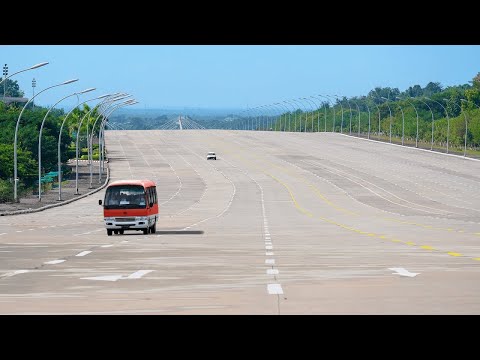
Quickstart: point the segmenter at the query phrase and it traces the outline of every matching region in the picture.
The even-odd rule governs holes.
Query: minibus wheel
[[[107,235],[110,236],[112,235],[112,230],[111,229],[107,229]]]

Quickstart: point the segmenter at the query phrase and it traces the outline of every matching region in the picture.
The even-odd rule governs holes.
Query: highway
[[[103,210],[97,201],[103,198],[104,190],[69,204],[35,213],[0,217],[0,314],[379,314],[480,314],[480,161],[451,156],[330,133],[294,133],[216,130],[112,131],[105,132],[111,180],[148,178],[157,183],[160,213],[156,234],[143,235],[141,231],[108,237],[103,224]],[[218,160],[205,160],[208,151],[216,152]]]

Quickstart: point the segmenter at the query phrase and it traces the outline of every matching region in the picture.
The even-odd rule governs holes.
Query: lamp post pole
[[[404,121],[405,123],[404,113],[402,107],[398,104],[397,104],[401,112],[402,116],[402,143],[402,147],[404,144]]]
[[[405,98],[401,98],[397,96],[395,97],[400,100],[404,100],[408,102],[414,109],[416,113],[417,126],[416,135],[416,143],[415,147],[418,148],[419,129],[419,117],[418,112],[416,108],[412,102],[409,99]],[[432,113],[432,149],[433,147],[433,111]],[[427,104],[422,101],[425,105],[430,108]],[[412,97],[411,98],[415,100],[417,98]]]
[[[349,133],[351,137],[352,131],[352,109],[349,101],[347,100],[349,99],[346,100],[350,110],[350,126]]]
[[[25,69],[15,72],[8,76],[5,75],[8,74],[8,68],[7,64],[5,64],[4,69],[4,76],[2,80],[0,80],[0,84],[4,83],[7,79],[12,77],[15,75],[26,71],[35,69],[46,65],[50,63],[47,62],[44,62],[37,64]],[[6,85],[6,83],[4,86],[4,90]],[[5,94],[5,89],[4,91],[4,96]]]
[[[68,98],[73,96],[77,96],[77,106],[78,104],[78,95],[81,94],[95,90],[95,88],[90,88],[80,92],[76,92],[66,96],[59,100],[59,101],[49,108],[42,121],[39,132],[38,151],[38,198],[40,202],[41,200],[41,162],[42,158],[41,154],[42,134],[44,124],[48,116],[52,109],[62,101]]]
[[[316,104],[312,101],[307,98],[302,98],[306,101],[311,104],[313,104],[312,113],[312,134],[314,131],[314,120],[313,111],[315,110],[313,110],[316,106]]]
[[[341,132],[343,135],[343,127],[344,117],[344,113],[342,104],[341,99],[341,98],[337,96],[339,95],[334,95],[338,102],[339,102],[341,109]]]
[[[333,117],[333,123],[332,132],[335,132],[336,114],[335,113],[335,103],[331,100],[329,95],[324,95],[330,100],[328,101],[332,103]]]
[[[465,120],[465,134],[464,139],[465,137],[464,146],[464,157],[466,156],[466,152],[467,140],[468,127],[467,118],[465,113],[459,105],[454,102],[451,103],[458,107],[459,107],[461,113],[463,113]],[[450,100],[446,99],[442,99],[447,102]]]
[[[360,111],[358,104],[355,100],[354,103],[357,108],[358,116],[358,138],[360,135],[360,126],[361,122]]]
[[[282,102],[291,106],[293,110],[291,111],[289,109],[289,119],[288,132],[291,132],[291,118],[292,111],[294,111],[295,111],[294,105],[293,107],[288,101],[284,101]],[[295,118],[295,123],[296,121],[296,114],[294,114]]]
[[[390,129],[389,131],[390,143],[392,143],[392,121],[393,121],[391,109],[389,105],[388,104],[389,99],[388,99],[384,97],[380,97],[388,102],[384,103],[386,104],[389,110],[390,116]]]
[[[446,147],[446,152],[448,155],[449,151],[449,127],[450,129],[449,122],[449,116],[447,111],[445,107],[439,102],[427,97],[424,98],[427,100],[429,100],[436,103],[442,107],[445,112],[447,120],[447,130]]]
[[[318,110],[317,111],[317,132],[320,132],[320,110],[322,106],[321,105],[321,100],[319,104],[318,104],[312,101],[314,103]],[[320,100],[314,97],[315,96],[310,96],[310,98],[312,98],[316,100]],[[313,116],[312,118],[312,132],[313,130]]]
[[[58,154],[58,170],[59,176],[58,174],[59,188],[59,196],[58,200],[61,201],[61,184],[62,180],[61,163],[61,151],[60,153],[61,145],[61,137],[63,128],[66,121],[66,120],[71,113],[79,106],[90,101],[91,101],[104,98],[110,96],[112,96],[108,94],[99,97],[90,99],[82,102],[70,110],[64,118],[61,125],[59,133],[58,144],[58,150],[57,148]]]
[[[324,110],[324,132],[327,132],[327,126],[326,128],[327,120],[327,109],[326,104],[328,104],[328,101],[327,102],[327,103],[323,102]],[[316,96],[320,96],[328,100],[326,97],[325,97],[322,95],[318,95]]]
[[[18,201],[17,194],[17,185],[19,180],[17,176],[17,142],[18,132],[20,121],[24,111],[30,102],[35,98],[33,96],[23,107],[21,111],[17,120],[15,131],[14,140],[14,201],[16,202]],[[52,88],[72,83],[78,81],[78,79],[72,79],[46,88],[36,94],[35,97],[46,91]]]
[[[413,100],[417,100],[421,102],[426,105],[429,109],[431,113],[432,121],[432,125],[431,142],[431,150],[433,150],[434,134],[434,117],[433,112],[430,106],[425,102],[417,98],[411,97]],[[411,103],[415,110],[417,114],[417,142],[418,144],[418,113],[412,103]],[[417,145],[415,146],[418,147]]]

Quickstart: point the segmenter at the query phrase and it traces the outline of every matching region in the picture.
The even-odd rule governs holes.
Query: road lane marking
[[[462,256],[462,254],[454,252],[448,252],[447,254],[451,256],[457,257]]]
[[[407,242],[405,242],[405,244],[413,246],[415,245],[415,243],[411,241]]]
[[[44,264],[57,264],[67,261],[63,259],[56,259],[58,260],[47,261],[49,262],[44,262]]]
[[[6,235],[8,233],[1,233],[0,236],[2,235]]]
[[[267,286],[267,290],[269,294],[283,294],[283,292],[282,288],[280,284],[268,284]]]
[[[103,245],[100,247],[105,248],[111,247],[114,245],[112,244],[106,244],[108,245]]]
[[[272,250],[273,248],[273,246],[271,245],[267,245],[264,247],[268,250]]]
[[[83,256],[87,255],[93,251],[83,251],[79,253],[74,256],[80,257],[84,257]]]
[[[267,271],[266,271],[268,275],[277,275],[279,273],[278,269],[267,269]]]
[[[31,271],[29,270],[14,270],[16,271],[9,272],[1,276],[2,277],[10,277],[18,274],[27,273]]]
[[[412,273],[407,270],[404,268],[389,268],[389,270],[395,271],[392,274],[409,277],[414,277],[420,273]]]
[[[80,278],[83,279],[91,280],[106,281],[116,281],[121,278],[122,278],[122,275],[106,275],[106,276],[88,277]]]
[[[431,246],[425,245],[421,246],[420,247],[427,250],[435,250],[435,248]]]
[[[147,274],[154,271],[155,270],[140,270],[133,273],[127,277],[125,278],[128,279],[138,279]]]
[[[266,259],[265,262],[265,264],[271,264],[271,265],[275,264],[275,259]]]
[[[272,252],[266,252],[265,255],[268,256],[272,256],[275,254]]]

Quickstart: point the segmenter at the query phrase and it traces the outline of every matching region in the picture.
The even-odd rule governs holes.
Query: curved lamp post
[[[325,95],[332,104],[333,116],[333,123],[332,132],[335,132],[335,125],[336,121],[335,116],[335,102],[333,101],[332,100],[330,95]]]
[[[102,105],[106,105],[99,111],[100,113],[97,117],[92,127],[89,142],[87,138],[87,146],[89,146],[89,152],[91,155],[91,160],[89,165],[90,169],[90,184],[89,188],[92,188],[93,176],[93,141],[94,129],[96,124],[99,119],[104,113],[108,111],[110,107],[114,106],[115,101],[119,100],[117,99],[111,99],[111,101],[108,105],[108,100]],[[132,102],[135,100],[131,99],[123,102],[124,103]],[[99,155],[100,153],[100,131],[99,133]],[[131,95],[122,97],[123,98],[131,97],[129,96]],[[99,172],[101,168],[99,164]]]
[[[316,106],[316,105],[313,101],[308,99],[309,98],[302,98],[306,101],[311,104],[313,104],[312,113],[312,134],[314,131],[314,120],[313,111],[315,110],[313,110]]]
[[[330,102],[329,100],[326,96],[320,95],[316,95],[326,99],[328,101],[323,101],[323,107],[325,111],[325,122],[324,120],[325,130],[323,131],[327,132],[327,104],[331,103]]]
[[[376,101],[372,101],[376,108],[377,108],[378,114],[378,120],[379,118],[378,125],[378,137],[380,136],[381,124],[381,115],[380,110],[378,106],[375,102]]]
[[[296,113],[293,112],[295,112],[295,107],[287,101],[283,101],[282,103],[287,104],[291,106],[292,106],[292,110],[289,110],[289,119],[288,132],[291,132],[291,114],[294,113],[295,118],[295,123],[296,121]]]
[[[101,177],[104,170],[104,150],[105,146],[104,133],[104,129],[109,116],[116,110],[121,107],[136,104],[139,102],[135,100],[131,99],[115,105],[114,105],[109,109],[105,109],[105,112],[109,111],[108,115],[103,115],[102,114],[103,118],[99,127],[99,139],[98,137],[99,143],[99,183],[101,183]],[[92,177],[89,181],[92,182]],[[93,132],[93,127],[92,130]]]
[[[467,137],[468,127],[467,118],[465,112],[463,112],[460,106],[454,102],[452,102],[454,105],[460,108],[461,113],[463,113],[465,120],[465,133],[464,150],[464,158],[466,155]],[[449,102],[449,100],[447,99],[443,99],[444,101]]]
[[[434,117],[433,112],[430,106],[425,102],[419,99],[412,97],[412,99],[417,100],[421,102],[426,105],[429,109],[431,113],[432,121],[432,126],[431,143],[431,150],[433,150],[434,132]],[[418,111],[417,113],[417,143],[418,141]],[[418,147],[417,144],[416,147]],[[412,105],[413,107],[413,104]]]
[[[427,100],[429,100],[436,103],[442,107],[445,112],[447,120],[447,135],[446,150],[447,155],[449,152],[449,127],[450,129],[449,122],[449,116],[447,111],[445,107],[439,102],[427,97],[424,98]]]
[[[401,112],[402,116],[402,141],[401,143],[403,147],[404,144],[404,121],[405,123],[404,113],[402,108],[398,103],[397,105]]]
[[[318,104],[313,101],[312,101],[317,109],[317,132],[320,132],[320,110],[322,106],[321,105],[321,101],[313,96],[311,96],[309,97],[320,101],[320,103]],[[312,131],[314,130],[313,127],[313,116],[312,119]]]
[[[402,98],[398,96],[395,97],[400,100],[404,100],[408,102],[414,109],[416,113],[417,126],[416,133],[416,143],[415,147],[418,148],[419,127],[419,117],[418,112],[416,108],[412,102],[406,98]],[[433,111],[432,113],[432,149],[433,147]],[[411,99],[416,99],[415,97],[411,97]],[[422,102],[425,104],[427,103]]]
[[[79,195],[78,188],[78,149],[80,136],[81,128],[83,122],[86,117],[91,115],[89,114],[93,112],[93,111],[106,102],[112,101],[116,101],[130,96],[131,95],[124,95],[126,96],[114,97],[108,97],[100,102],[89,110],[82,118],[79,123],[76,139],[76,188],[75,195]],[[88,137],[87,139],[87,147],[88,145]]]
[[[352,101],[355,105],[357,107],[358,117],[358,138],[360,135],[360,123],[361,119],[360,115],[360,111],[357,101]]]
[[[338,95],[334,95],[339,103],[341,108],[341,132],[343,135],[343,130],[344,114],[343,107],[341,101],[342,101],[340,97]]]
[[[294,132],[296,132],[297,115],[298,105],[292,100],[284,101],[284,102],[292,106],[294,114]],[[295,105],[291,103],[294,102],[295,104]],[[300,121],[300,126],[301,124],[301,119]],[[290,125],[289,126],[290,128]]]
[[[14,142],[14,201],[17,202],[17,184],[19,180],[17,177],[17,140],[19,124],[23,113],[28,104],[33,101],[34,98],[44,92],[52,88],[69,84],[78,81],[78,79],[73,79],[48,87],[44,89],[39,92],[29,100],[27,102],[22,109],[17,120],[15,131]],[[38,67],[45,65],[45,64],[34,65]]]
[[[15,72],[8,76],[5,76],[0,82],[1,85],[3,82],[17,74],[30,70],[32,70],[46,65],[50,63],[48,62],[44,62],[37,64],[25,69]],[[34,95],[32,98],[32,100],[34,96],[35,97]]]
[[[384,97],[380,97],[388,102],[384,103],[386,104],[389,110],[390,116],[390,131],[389,135],[390,139],[390,143],[392,143],[392,121],[393,121],[391,109],[389,105],[388,104],[389,99],[388,99]]]
[[[90,101],[101,99],[112,95],[106,94],[101,96],[84,101],[80,103],[76,106],[70,110],[64,118],[61,125],[59,133],[58,146],[58,168],[59,192],[59,196],[58,200],[61,201],[61,185],[62,181],[61,162],[61,155],[60,151],[61,143],[61,137],[63,128],[66,121],[66,120],[71,113],[79,106]]]
[[[43,118],[39,132],[38,151],[38,198],[40,202],[41,200],[41,159],[42,159],[41,155],[42,133],[44,125],[45,122],[48,116],[52,109],[62,101],[68,98],[73,96],[77,96],[77,101],[78,99],[78,95],[92,91],[96,89],[97,88],[89,88],[80,92],[76,92],[66,96],[61,99],[52,106],[49,109]],[[78,100],[77,103],[78,105]]]
[[[349,107],[350,113],[350,124],[349,133],[351,136],[352,132],[352,109],[349,101],[347,100],[349,99],[346,100]]]
[[[367,138],[370,139],[371,123],[371,115],[369,107],[367,103],[367,99],[365,98],[364,98],[365,102],[365,105],[367,109],[368,113],[368,131]]]

